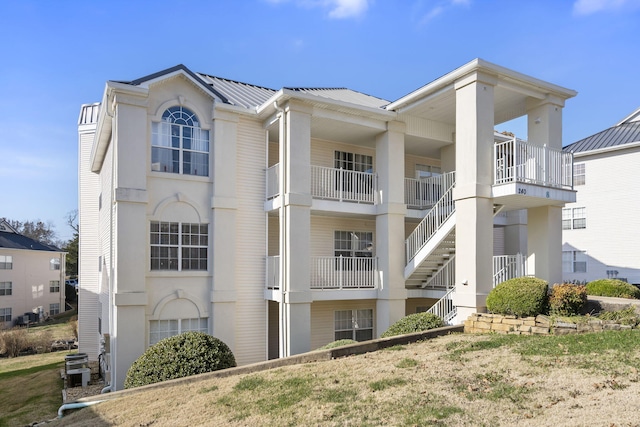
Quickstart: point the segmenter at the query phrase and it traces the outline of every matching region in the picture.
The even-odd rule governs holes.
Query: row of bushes
[[[52,347],[52,335],[48,331],[43,333],[35,334],[30,334],[26,328],[13,328],[11,329],[0,330],[0,355],[7,357],[16,357],[20,355],[27,354],[41,353],[50,352]]]
[[[533,277],[522,277],[505,281],[494,288],[487,297],[487,308],[490,312],[500,314],[522,316],[533,316],[544,313],[567,316],[580,314],[587,303],[587,295],[632,298],[640,299],[640,289],[628,283],[614,279],[602,279],[591,282],[586,285],[560,284],[554,285],[549,294],[547,281]]]

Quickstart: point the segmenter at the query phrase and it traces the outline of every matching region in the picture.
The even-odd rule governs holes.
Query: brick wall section
[[[532,335],[561,335],[574,333],[595,332],[606,330],[616,330],[631,329],[632,327],[628,325],[622,325],[613,321],[606,321],[595,318],[588,319],[585,323],[578,324],[554,320],[547,316],[543,315],[539,315],[535,317],[518,318],[515,316],[484,313],[477,313],[470,316],[464,323],[464,333],[487,333],[491,332],[503,334]]]

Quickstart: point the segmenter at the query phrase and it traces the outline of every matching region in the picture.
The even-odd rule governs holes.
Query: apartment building
[[[572,181],[572,155],[561,150],[562,111],[566,99],[576,96],[574,91],[477,59],[393,102],[344,88],[266,88],[191,71],[182,64],[129,82],[108,81],[101,103],[82,105],[79,121],[80,231],[80,349],[94,359],[103,352],[113,389],[121,389],[128,367],[146,348],[161,339],[188,330],[206,331],[228,343],[240,365],[302,353],[343,337],[364,340],[377,337],[404,315],[434,308],[451,323],[485,307],[485,300],[495,281],[527,272],[555,283],[562,278],[561,208],[576,199]],[[524,140],[496,133],[495,126],[526,115],[529,129]]]

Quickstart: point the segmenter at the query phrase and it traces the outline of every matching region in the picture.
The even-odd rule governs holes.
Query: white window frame
[[[335,150],[334,153],[334,168],[352,171],[371,173],[373,172],[373,156],[364,154]]]
[[[587,273],[587,262],[588,258],[585,251],[562,251],[562,257],[563,273]]]
[[[51,258],[49,263],[50,267],[50,270],[55,271],[53,270],[57,271],[60,270],[60,259],[58,258]]]
[[[11,270],[13,265],[12,255],[0,255],[0,270]]]
[[[338,310],[334,311],[334,340],[347,339],[351,339],[357,341],[366,341],[374,338],[374,326],[373,309],[354,309],[350,310]]]
[[[59,293],[60,291],[60,281],[58,280],[51,280],[49,284],[49,292],[52,293]]]
[[[208,177],[209,173],[210,136],[209,131],[201,128],[200,123],[194,112],[182,106],[169,107],[163,114],[160,122],[152,122],[152,150],[151,171]]]
[[[11,296],[12,294],[12,282],[10,281],[2,281],[4,282],[0,282],[0,296]]]
[[[443,175],[440,167],[430,165],[420,164],[415,164],[415,175],[416,179],[423,179]]]
[[[355,257],[373,257],[374,241],[374,237],[373,232],[367,231],[356,231],[334,230],[334,256]]]
[[[12,319],[12,308],[10,307],[8,308],[0,308],[0,322],[10,322]]]
[[[192,331],[208,333],[208,318],[186,318],[184,319],[168,319],[150,320],[149,325],[149,345],[155,344],[161,340],[185,332]]]
[[[585,163],[575,163],[573,167],[573,184],[574,186],[585,185],[586,183],[586,168]]]
[[[575,208],[562,208],[562,230],[582,229],[586,229],[586,207],[577,207]]]
[[[202,224],[174,222],[152,221],[150,227],[150,271],[208,271],[208,224]]]
[[[59,314],[60,312],[60,303],[50,303],[49,306],[49,316],[53,316]]]

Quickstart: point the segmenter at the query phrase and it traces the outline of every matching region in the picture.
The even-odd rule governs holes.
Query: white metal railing
[[[455,210],[455,204],[453,198],[453,188],[455,184],[455,172],[450,172],[442,175],[445,191],[442,196],[426,215],[406,240],[406,258],[408,263],[415,257],[418,252],[439,229]]]
[[[508,141],[496,143],[494,147],[494,181],[496,185],[514,182],[520,182],[567,189],[573,189],[573,154],[554,148],[532,144],[515,138]]]
[[[372,173],[355,171],[317,166],[311,166],[311,192],[313,197],[325,199],[363,203],[367,203],[371,204],[375,203],[376,181],[376,174]]]
[[[267,289],[280,289],[280,256],[268,256],[266,259],[266,285]]]
[[[433,314],[442,318],[445,324],[449,325],[456,316],[457,314],[457,307],[453,303],[453,294],[456,288],[451,288],[446,292],[444,296],[433,305],[427,312]]]
[[[514,255],[494,256],[493,259],[493,287],[500,283],[513,278],[527,276],[526,261],[526,256],[520,253]]]
[[[280,168],[278,163],[266,169],[266,199],[268,200],[276,197],[279,193],[279,178]]]
[[[349,257],[313,257],[311,260],[311,289],[347,289],[370,288],[377,288],[377,278],[378,274],[377,261],[377,257]]]
[[[451,288],[455,286],[455,255],[452,255],[422,286],[422,288],[429,289],[447,289]]]
[[[405,202],[409,208],[414,208],[423,209],[432,207],[442,196],[446,190],[446,176],[444,175],[433,176],[433,177],[417,179],[413,178],[405,178],[404,190],[405,192]]]

